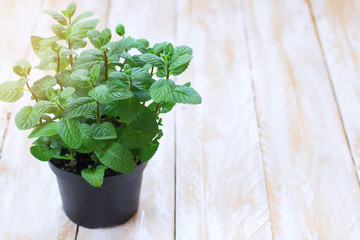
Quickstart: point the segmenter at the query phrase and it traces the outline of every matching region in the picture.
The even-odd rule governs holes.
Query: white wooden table
[[[301,239],[333,239],[360,240],[360,2],[355,0],[156,0],[147,1],[77,0],[78,11],[94,11],[101,20],[98,29],[113,28],[120,23],[124,24],[128,35],[138,38],[148,38],[151,44],[162,41],[171,41],[178,45],[190,45],[194,50],[194,59],[187,72],[176,80],[180,84],[190,80],[203,97],[203,104],[198,106],[177,106],[175,112],[164,117],[165,133],[160,149],[145,171],[139,211],[128,223],[118,227],[93,230],[79,227],[68,220],[63,212],[55,178],[48,165],[34,159],[29,152],[30,141],[26,138],[28,132],[17,131],[13,119],[20,107],[30,99],[16,104],[0,104],[0,239],[74,239],[85,240],[110,239]],[[0,82],[17,79],[11,68],[17,59],[27,58],[35,65],[39,63],[30,47],[30,35],[46,36],[50,34],[49,25],[54,22],[40,10],[49,9],[63,10],[70,1],[32,0],[0,0]]]

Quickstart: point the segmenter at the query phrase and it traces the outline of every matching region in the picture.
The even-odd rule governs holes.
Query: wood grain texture
[[[360,231],[358,227],[360,223],[360,190],[356,178],[356,173],[341,125],[341,122],[324,63],[306,2],[301,0],[287,1],[276,0],[272,1],[256,1],[246,0],[244,10],[249,40],[249,45],[256,98],[256,105],[259,116],[262,148],[265,164],[265,173],[267,182],[274,239],[360,239]]]
[[[23,106],[31,103],[29,94],[15,104],[9,104],[7,108],[11,111],[10,125],[4,142],[2,156],[0,163],[0,215],[5,217],[0,217],[0,239],[10,240],[15,239],[74,239],[77,225],[71,222],[64,214],[55,177],[49,168],[47,163],[43,163],[32,157],[29,151],[32,140],[27,139],[28,131],[19,131],[14,124],[14,117],[17,111]],[[14,20],[14,24],[0,25],[8,32],[15,29],[7,44],[10,48],[1,48],[1,55],[12,55],[11,63],[4,63],[8,66],[5,72],[11,71],[13,63],[18,59],[27,58],[34,66],[40,62],[30,48],[30,35],[51,36],[50,24],[55,23],[52,19],[40,11],[47,9],[54,9],[58,10],[65,9],[68,3],[73,1],[11,1],[8,6],[2,6],[2,11],[9,15],[7,20],[8,24]],[[101,11],[96,0],[92,1],[78,2],[78,8],[82,11],[92,10],[97,12],[96,17],[104,18],[107,10]],[[33,69],[29,81],[34,81],[43,76],[43,72]]]
[[[194,58],[188,70],[178,78],[177,83],[180,84],[191,81],[194,88],[198,90],[203,98],[203,104],[198,106],[181,105],[177,106],[176,120],[176,239],[271,239],[272,237],[267,197],[260,150],[253,95],[249,72],[249,65],[245,41],[244,30],[239,2],[234,0],[224,1],[187,0],[178,2],[177,7],[177,45],[190,45],[194,51]]]
[[[328,1],[318,1],[314,0],[309,2],[316,20],[315,24],[318,30],[320,40],[324,50],[324,54],[334,87],[346,131],[355,161],[358,177],[360,176],[360,87],[360,20],[360,1],[338,1],[334,0]]]
[[[136,215],[128,222],[120,226],[111,228],[104,229],[92,230],[80,227],[78,237],[79,240],[112,239],[174,239],[174,112],[163,116],[163,126],[164,136],[160,142],[160,146],[156,154],[145,169],[143,178],[139,209]],[[108,26],[114,31],[116,25],[122,23],[126,29],[126,35],[136,38],[145,38],[149,40],[151,45],[157,42],[169,41],[174,42],[174,26],[175,20],[174,5],[174,1],[145,1],[135,0],[133,1],[112,1],[108,22]],[[157,12],[160,14],[153,14]]]

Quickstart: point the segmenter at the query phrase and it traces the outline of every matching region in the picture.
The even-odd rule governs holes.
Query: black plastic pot
[[[107,227],[124,223],[132,217],[136,212],[138,208],[143,171],[147,165],[147,162],[139,165],[132,173],[106,177],[104,179],[103,185],[97,188],[92,186],[88,183],[79,175],[70,173],[62,170],[56,166],[50,160],[49,166],[56,175],[64,210],[67,216],[75,223],[88,228],[94,228]]]

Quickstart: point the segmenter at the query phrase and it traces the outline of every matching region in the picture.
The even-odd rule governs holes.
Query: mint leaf
[[[67,21],[61,14],[56,12],[57,11],[49,10],[44,10],[46,11],[42,11],[46,14],[50,15],[52,17],[58,22],[62,25],[67,25],[68,22]]]
[[[0,84],[0,101],[8,102],[13,103],[11,102],[15,102],[21,98],[24,94],[24,86],[27,80],[28,79],[21,79],[18,81],[10,81]]]
[[[97,153],[99,159],[101,163],[113,170],[118,172],[125,173],[129,173],[136,169],[136,164],[134,160],[134,158],[130,151],[124,146],[118,142],[114,142],[104,153]]]
[[[80,124],[79,120],[62,118],[64,119],[60,119],[60,120],[57,127],[59,136],[64,142],[67,146],[74,149],[79,148],[82,144],[82,136],[80,128]]]
[[[73,20],[72,25],[76,24],[76,23],[85,18],[90,17],[94,15],[94,13],[90,11],[86,11],[88,12],[85,12],[79,15]]]
[[[132,124],[137,127],[137,128],[146,132],[154,132],[158,130],[157,117],[154,111],[151,111],[148,107],[142,106],[140,106],[139,112],[137,117],[135,119]]]
[[[167,99],[169,101],[177,103],[192,104],[200,104],[202,101],[202,99],[200,95],[197,91],[190,87],[177,85],[172,93]]]
[[[109,94],[109,90],[107,86],[105,85],[100,85],[90,90],[88,94],[91,97],[96,101],[100,102],[101,103],[107,102],[108,94]]]
[[[92,135],[93,139],[98,140],[113,139],[117,137],[115,128],[113,124],[109,122],[105,122],[100,124],[96,123],[92,124],[90,128],[91,132],[93,133]]]
[[[45,123],[41,124],[32,131],[28,137],[29,138],[47,137],[50,137],[56,135],[58,132],[57,128],[58,122],[48,122],[50,123]]]
[[[95,83],[98,79],[100,77],[101,71],[101,66],[99,65],[95,65],[91,68],[90,73],[90,75],[93,83]]]
[[[90,71],[95,65],[99,65],[103,66],[104,65],[102,52],[100,50],[96,49],[92,49],[90,50],[86,50],[81,53],[81,54],[74,62],[73,68],[74,70],[83,69]]]
[[[53,24],[52,26],[51,24],[51,29],[59,39],[65,40],[67,38],[66,33],[66,31],[64,27],[58,24]]]
[[[90,41],[95,48],[100,49],[103,45],[101,39],[101,32],[95,29],[90,31],[87,34],[88,37]]]
[[[95,20],[90,20],[73,25],[72,30],[72,32],[73,36],[74,36],[81,39],[86,38],[87,36],[88,31],[95,29],[95,28],[99,21],[98,19],[93,19]]]
[[[131,123],[126,127],[122,133],[119,138],[119,142],[125,146],[130,149],[137,149],[141,148],[150,143],[157,133],[157,131],[151,132],[146,132],[136,127]]]
[[[152,65],[152,66],[159,67],[157,68],[165,67],[165,63],[162,58],[159,57],[154,54],[148,53],[144,53],[139,56],[141,60]]]
[[[106,142],[93,139],[92,135],[91,126],[90,126],[86,124],[81,124],[80,127],[82,135],[83,142],[83,146],[88,149],[90,149],[90,152],[95,151],[102,151],[104,147]]]
[[[13,66],[13,71],[18,75],[21,77],[26,77],[30,74],[31,68],[31,64],[25,59],[21,59],[23,60],[18,60],[15,64],[14,68]]]
[[[145,146],[140,149],[139,157],[141,162],[146,162],[150,160],[155,154],[159,146],[159,142],[157,141],[153,142],[152,142]]]
[[[122,100],[120,100],[118,104],[119,112],[119,116],[121,121],[125,123],[129,123],[134,120],[137,116],[140,106],[141,106],[139,101],[137,97],[134,96],[134,97]]]
[[[75,70],[70,76],[71,79],[76,82],[85,82],[91,79],[88,77],[89,73],[89,71],[85,69],[77,69],[79,70]]]
[[[52,44],[58,40],[59,40],[58,37],[43,38],[41,37],[35,36],[31,36],[31,44],[34,51],[37,56],[41,59],[43,59],[56,54],[52,48],[51,47]]]
[[[121,100],[131,98],[135,95],[127,88],[119,85],[116,86],[114,86],[110,87],[107,97],[107,100],[108,102],[112,101]]]
[[[87,169],[82,169],[81,174],[84,179],[91,185],[94,187],[100,187],[103,183],[106,167],[102,165],[99,165],[95,170],[91,167]]]
[[[90,113],[95,112],[97,106],[95,102],[92,98],[88,97],[81,97],[79,98],[78,98],[68,104],[65,110],[64,117],[67,118],[75,118]]]
[[[77,50],[81,48],[84,48],[87,44],[88,43],[84,40],[83,39],[72,36],[71,35],[69,39],[73,50]]]
[[[163,52],[165,47],[167,43],[168,42],[164,42],[160,43],[156,43],[153,47],[153,53],[156,55],[158,55]]]
[[[150,94],[152,99],[156,102],[160,102],[166,100],[170,95],[173,91],[175,87],[175,83],[170,79],[160,79],[151,85],[150,90]]]
[[[69,99],[75,92],[75,89],[72,87],[68,87],[64,88],[60,95],[60,99],[61,98],[65,100]]]
[[[117,25],[115,29],[116,33],[120,36],[124,36],[125,34],[125,28],[122,24],[118,24],[120,25]]]
[[[71,18],[74,14],[76,10],[76,3],[70,3],[67,7],[67,9],[61,12],[68,18]]]
[[[123,72],[118,72],[117,71],[109,73],[109,78],[112,78],[123,81],[129,81],[129,76]]]
[[[55,113],[58,109],[57,105],[54,102],[41,100],[35,104],[33,108],[33,112],[38,115],[40,115],[46,113]]]
[[[59,155],[61,151],[60,149],[56,149],[46,150],[42,147],[40,146],[32,146],[31,148],[30,146],[30,151],[33,156],[39,160],[43,161],[47,161],[51,160],[54,156]]]
[[[33,128],[39,121],[41,116],[34,113],[33,111],[33,107],[31,106],[25,106],[16,114],[15,119],[15,123],[18,129],[23,130],[27,130]]]
[[[69,87],[71,87],[72,83],[71,78],[71,71],[67,70],[65,70],[61,72],[56,74],[55,76],[57,84],[64,88]]]
[[[186,70],[192,58],[192,54],[193,52],[191,48],[187,46],[179,46],[174,49],[174,53],[171,60],[171,64],[169,69],[171,70],[171,74],[176,76],[180,74]]]
[[[30,90],[36,95],[40,95],[42,91],[44,91],[55,86],[56,84],[57,83],[55,78],[49,75],[48,75],[34,82],[34,83]]]
[[[130,50],[132,48],[132,44],[136,40],[130,37],[129,37],[120,40],[116,42],[110,42],[103,47],[111,48],[109,50],[109,55],[113,55],[122,53],[122,52]]]

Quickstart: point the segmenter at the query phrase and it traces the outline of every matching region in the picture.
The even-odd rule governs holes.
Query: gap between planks
[[[247,21],[245,17],[245,10],[244,1],[242,0],[238,0],[240,1],[240,5],[242,16],[242,20],[244,35],[245,44],[246,48],[246,53],[248,61],[248,66],[250,74],[251,87],[253,98],[254,106],[254,110],[256,117],[257,125],[258,141],[258,145],[261,151],[261,159],[263,175],[265,182],[265,187],[267,202],[267,207],[270,220],[271,234],[273,240],[274,240],[274,236],[273,225],[272,217],[270,209],[269,196],[268,190],[269,186],[268,185],[268,181],[267,177],[265,173],[265,166],[264,159],[263,148],[261,140],[260,131],[261,126],[258,112],[256,94],[255,90],[253,74],[252,61],[249,44],[249,40],[247,28]]]
[[[4,132],[2,137],[2,141],[0,143],[1,143],[0,146],[0,160],[1,162],[2,153],[4,145],[4,141],[5,142],[8,131],[9,125],[10,124],[11,112],[6,112],[6,116],[5,125]]]
[[[326,71],[331,88],[333,96],[335,101],[338,114],[341,123],[341,127],[346,139],[346,143],[347,147],[349,150],[350,154],[354,167],[358,185],[360,186],[360,179],[357,171],[356,170],[356,165],[353,151],[351,147],[349,137],[347,133],[345,128],[344,121],[341,111],[341,110],[335,90],[333,80],[329,69],[329,65],[325,56],[324,48],[319,34],[318,27],[312,6],[310,0],[305,0],[309,10],[309,12],[315,33],[319,46]]]

